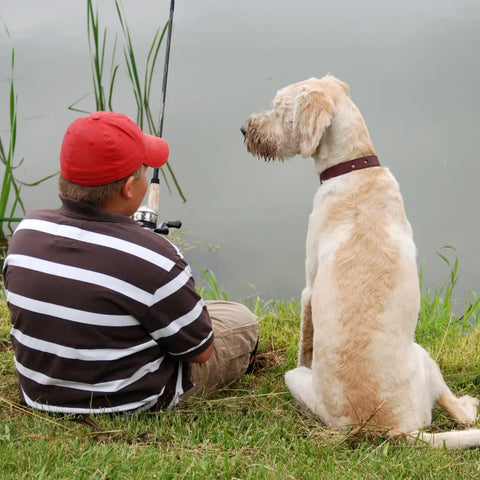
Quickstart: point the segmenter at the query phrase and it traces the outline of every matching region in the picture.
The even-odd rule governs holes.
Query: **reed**
[[[6,230],[12,231],[12,223],[21,220],[14,215],[19,208],[25,214],[25,209],[20,196],[20,186],[14,176],[14,170],[16,167],[14,161],[17,133],[17,95],[15,90],[14,79],[15,53],[13,45],[11,51],[11,76],[9,84],[9,137],[5,147],[0,137],[0,159],[4,166],[2,185],[0,195],[0,220],[1,224],[0,239],[0,244],[3,251],[6,247],[7,243],[7,234]],[[10,34],[7,27],[5,26],[8,38],[10,38]],[[11,197],[13,191],[13,202]],[[21,164],[23,160],[18,163]]]
[[[158,135],[154,117],[154,108],[152,104],[153,84],[159,61],[159,55],[165,34],[168,27],[168,21],[154,33],[153,40],[150,44],[144,68],[140,68],[135,51],[131,33],[122,3],[115,0],[115,7],[123,39],[123,66],[131,87],[131,91],[136,105],[136,122],[143,130],[152,135]],[[113,46],[109,48],[109,38],[107,28],[101,29],[98,8],[94,8],[93,0],[87,0],[87,31],[96,110],[109,110],[114,111],[113,100],[116,89],[116,81],[121,67],[116,60],[118,41],[118,34],[114,37]],[[176,190],[184,203],[186,198],[169,161],[160,171],[170,193],[172,193],[171,181],[174,185]],[[85,113],[90,113],[77,107],[78,103],[86,97],[82,97],[71,105],[69,109]],[[106,64],[110,63],[110,71],[106,72]]]
[[[5,143],[0,136],[0,160],[3,165],[3,175],[0,194],[0,263],[2,263],[8,246],[8,238],[13,232],[14,224],[22,220],[22,216],[26,214],[25,206],[20,195],[22,186],[35,186],[55,175],[55,173],[33,183],[29,183],[23,182],[17,179],[14,174],[16,169],[24,162],[23,158],[17,162],[15,156],[17,137],[17,110],[18,98],[15,87],[15,50],[13,45],[11,48],[11,60],[10,65],[11,75],[9,83],[8,103],[9,115],[8,121],[9,127],[9,135]],[[6,25],[4,25],[6,33],[9,39],[12,37]]]
[[[137,122],[143,130],[144,126],[151,135],[158,135],[151,104],[152,84],[156,67],[158,63],[158,57],[168,25],[168,20],[162,28],[158,28],[151,43],[143,72],[143,82],[141,73],[138,68],[132,38],[123,7],[119,1],[115,0],[117,14],[122,30],[124,41],[124,58],[128,76],[137,107]],[[165,165],[180,196],[185,203],[186,198],[178,182],[170,163],[170,161]],[[164,170],[160,169],[161,173],[170,193],[171,189],[168,178]]]
[[[116,76],[120,65],[115,65],[115,59],[117,44],[117,36],[115,36],[111,61],[110,75],[108,89],[108,97],[106,96],[104,84],[104,65],[106,57],[107,33],[107,29],[103,29],[103,34],[100,34],[98,10],[94,11],[91,0],[87,0],[87,31],[92,73],[92,81],[94,89],[96,108],[97,111],[112,110],[112,99]]]

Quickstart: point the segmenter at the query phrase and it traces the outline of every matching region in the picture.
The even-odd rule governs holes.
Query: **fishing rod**
[[[159,205],[160,201],[160,191],[159,168],[154,168],[154,170],[147,195],[147,206],[140,207],[137,212],[133,215],[133,219],[143,227],[153,229],[156,233],[169,234],[169,228],[181,228],[181,221],[172,221],[163,223],[157,226]],[[164,120],[166,92],[170,54],[170,49],[173,25],[173,19],[175,4],[175,0],[171,0],[167,34],[167,40],[165,56],[159,117],[159,128],[157,134],[158,137],[162,137]]]

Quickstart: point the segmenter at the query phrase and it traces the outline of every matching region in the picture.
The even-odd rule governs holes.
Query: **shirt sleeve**
[[[181,256],[159,289],[155,292],[153,303],[148,309],[142,322],[144,326],[165,352],[180,361],[187,361],[200,354],[208,348],[213,341],[214,335],[211,320],[203,300],[196,291],[195,283],[189,266]]]

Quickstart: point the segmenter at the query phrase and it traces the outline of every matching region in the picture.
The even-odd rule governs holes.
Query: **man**
[[[245,372],[258,338],[258,319],[242,305],[230,302],[203,302],[196,291],[190,268],[177,248],[164,237],[141,227],[130,218],[140,205],[148,188],[146,167],[160,168],[168,160],[169,146],[163,139],[146,134],[127,116],[111,112],[96,112],[74,121],[66,131],[61,148],[59,190],[62,206],[57,210],[36,210],[21,222],[12,237],[4,267],[5,288],[12,321],[11,337],[21,392],[26,403],[37,410],[65,413],[92,413],[135,411],[175,406],[184,392],[191,391],[192,387],[210,389],[222,387],[238,378]]]

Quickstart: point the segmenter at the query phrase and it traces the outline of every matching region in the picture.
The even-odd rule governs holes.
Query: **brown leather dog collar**
[[[370,167],[381,166],[377,156],[371,155],[373,156],[367,156],[341,163],[327,169],[320,174],[320,183],[332,178],[338,176],[354,171]]]

